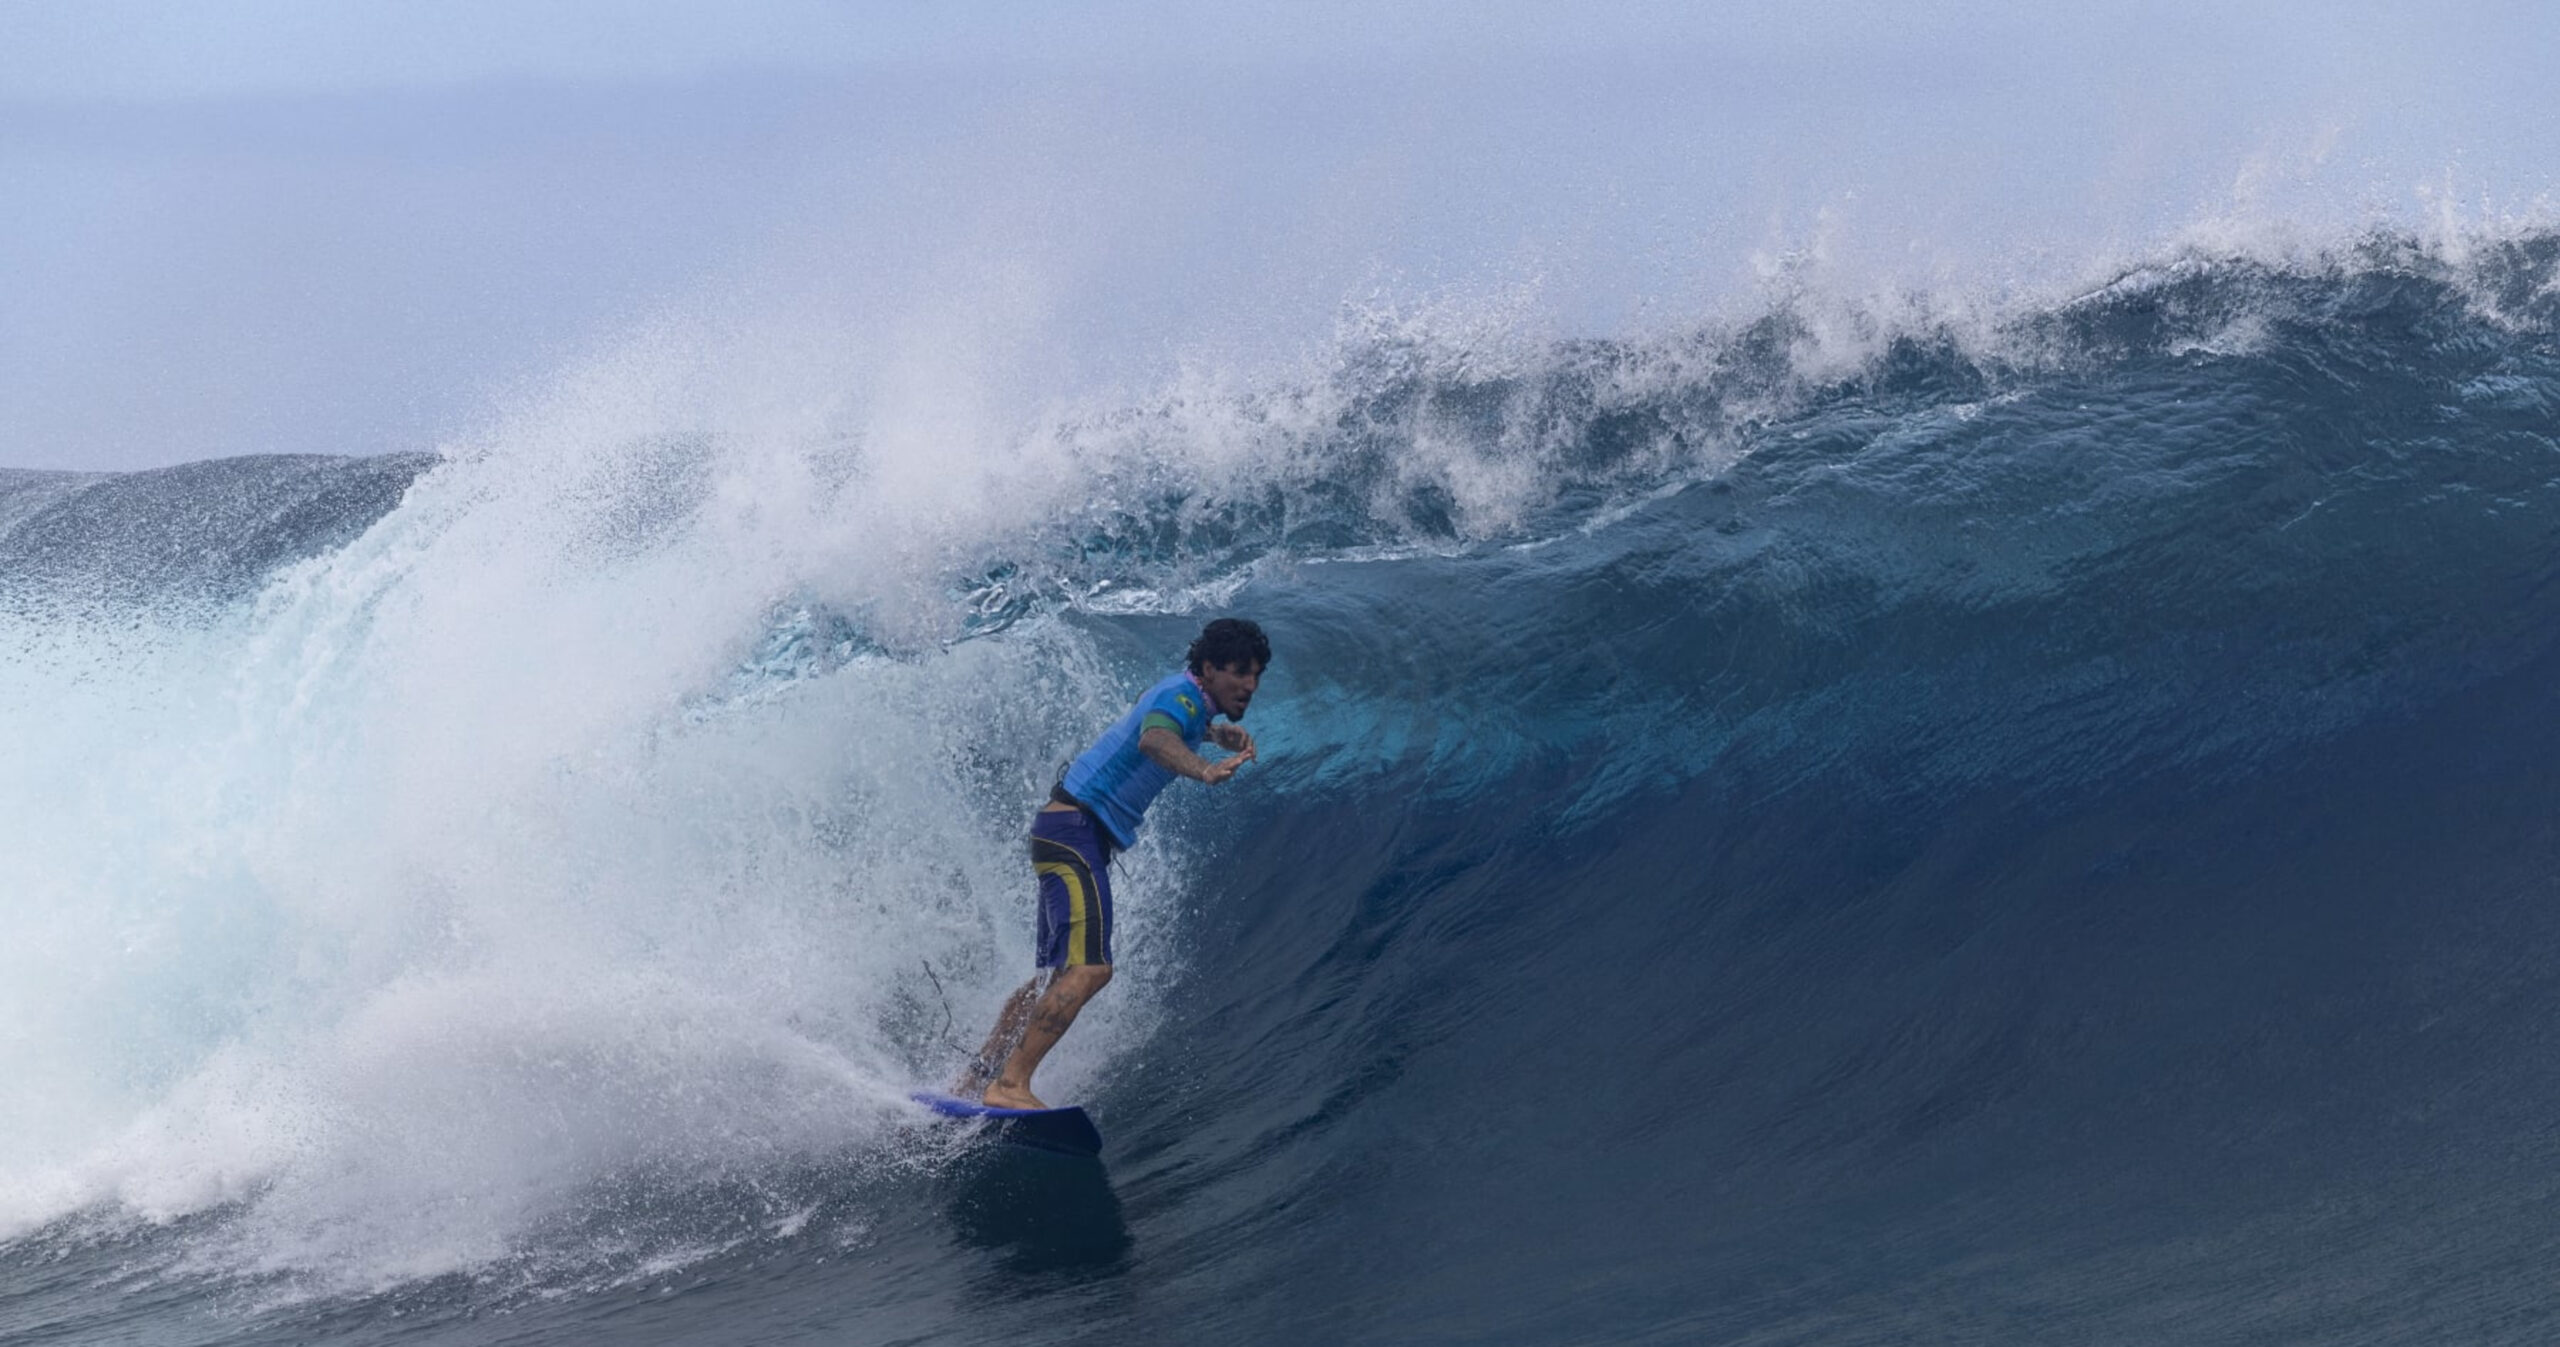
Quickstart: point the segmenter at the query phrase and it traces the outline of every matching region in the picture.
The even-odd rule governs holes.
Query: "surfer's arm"
[[[1144,755],[1178,776],[1213,785],[1221,783],[1228,779],[1242,763],[1252,759],[1251,748],[1214,763],[1203,759],[1185,744],[1178,734],[1162,728],[1148,728],[1140,736],[1139,749]]]

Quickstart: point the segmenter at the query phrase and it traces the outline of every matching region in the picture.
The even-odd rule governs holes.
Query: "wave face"
[[[2529,235],[2433,252],[2389,237],[2320,261],[2177,260],[1985,327],[1780,308],[1741,328],[1494,356],[1376,324],[1318,381],[1056,423],[983,464],[900,457],[882,440],[600,430],[580,412],[440,460],[235,460],[133,478],[0,480],[6,740],[0,1060],[0,1330],[157,1341],[628,1340],[1428,1342],[2542,1340],[2559,1074],[2540,1051],[2560,990],[2560,237]],[[1223,791],[1175,790],[1123,867],[1122,974],[1042,1078],[1098,1115],[1106,1173],[1030,1168],[914,1129],[899,1095],[947,1071],[1030,960],[1019,832],[1048,775],[1217,612],[1262,620],[1279,652],[1252,717],[1263,760]]]

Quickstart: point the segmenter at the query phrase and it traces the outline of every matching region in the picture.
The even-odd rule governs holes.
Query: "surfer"
[[[1268,641],[1255,622],[1222,617],[1207,624],[1188,649],[1186,666],[1163,677],[1068,767],[1031,824],[1030,849],[1038,893],[1037,973],[1010,996],[977,1059],[954,1086],[954,1093],[994,1108],[1046,1108],[1030,1089],[1032,1074],[1087,1003],[1112,977],[1110,857],[1133,842],[1141,817],[1156,795],[1177,776],[1212,785],[1222,784],[1257,754],[1253,738],[1239,725],[1271,657]],[[1232,754],[1211,762],[1197,752],[1205,739]]]

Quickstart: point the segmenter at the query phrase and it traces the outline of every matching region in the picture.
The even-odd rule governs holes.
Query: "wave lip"
[[[432,455],[397,454],[371,457],[248,456],[117,475],[13,473],[0,480],[0,589],[23,601],[115,605],[182,600],[219,604],[251,595],[280,565],[342,546],[395,506],[411,482],[434,461]]]

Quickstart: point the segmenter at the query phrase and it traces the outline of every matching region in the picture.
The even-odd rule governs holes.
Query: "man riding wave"
[[[1189,648],[1185,667],[1162,678],[1070,765],[1032,821],[1030,847],[1038,894],[1036,975],[1010,995],[977,1060],[955,1085],[954,1093],[992,1107],[1045,1109],[1030,1089],[1032,1074],[1087,1003],[1112,978],[1110,858],[1133,843],[1144,813],[1161,790],[1178,776],[1209,785],[1222,784],[1257,754],[1253,738],[1239,726],[1272,654],[1267,640],[1255,622],[1225,617],[1208,623]],[[1198,754],[1204,740],[1232,754],[1213,762]]]

